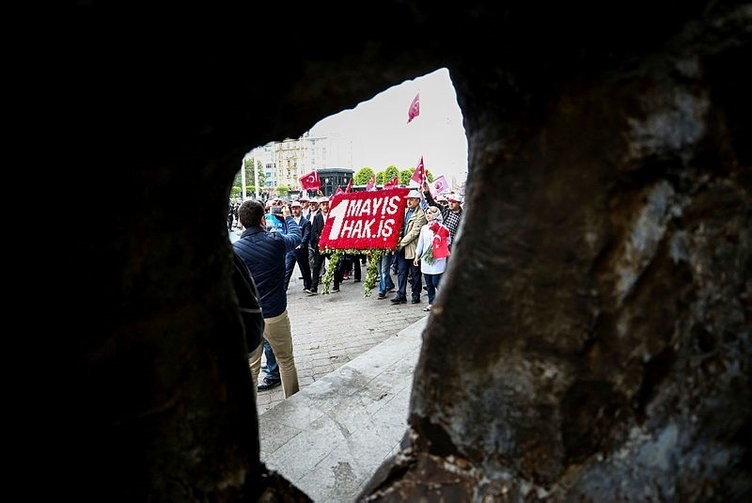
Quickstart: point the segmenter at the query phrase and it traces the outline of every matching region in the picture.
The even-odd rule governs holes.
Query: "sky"
[[[384,171],[391,164],[402,170],[416,167],[422,155],[426,169],[436,177],[444,175],[450,184],[462,185],[467,178],[467,142],[462,120],[462,114],[456,99],[456,94],[447,69],[443,68],[431,73],[390,88],[350,110],[346,110],[322,120],[311,128],[310,135],[336,135],[352,142],[352,166],[356,171],[363,167],[370,167],[376,172]],[[408,110],[415,95],[419,94],[420,114],[408,124]]]

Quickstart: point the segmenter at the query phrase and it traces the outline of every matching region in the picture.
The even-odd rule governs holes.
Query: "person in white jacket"
[[[419,265],[425,281],[428,299],[428,305],[423,311],[431,311],[441,278],[446,269],[447,259],[449,255],[450,233],[448,228],[443,225],[442,211],[437,206],[431,206],[425,211],[427,223],[421,227],[416,250],[414,265]]]

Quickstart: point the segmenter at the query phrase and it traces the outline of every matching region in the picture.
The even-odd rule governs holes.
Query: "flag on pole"
[[[420,114],[419,92],[412,101],[409,108],[408,113],[408,119],[407,123],[409,124],[412,120]]]
[[[344,193],[349,193],[351,192],[352,184],[352,179],[351,177],[348,181],[346,188],[344,189]]]
[[[450,187],[444,175],[441,175],[434,180],[432,184],[432,194],[434,197],[437,196],[445,191]]]
[[[411,182],[417,183],[418,187],[422,187],[424,182],[426,178],[425,173],[425,169],[424,165],[423,158],[422,155],[417,166],[411,178]]]
[[[365,190],[367,191],[371,191],[375,190],[375,175],[371,177],[367,183],[366,186]]]
[[[300,183],[303,189],[308,190],[316,190],[320,189],[321,185],[320,181],[319,176],[316,170],[310,172],[299,178]]]
[[[388,181],[384,183],[383,189],[387,189],[399,187],[399,178],[400,177],[396,176],[395,177]]]

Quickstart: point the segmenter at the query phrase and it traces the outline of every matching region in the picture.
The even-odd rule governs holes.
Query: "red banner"
[[[407,200],[408,188],[389,189],[341,194],[331,201],[331,207],[320,238],[319,245],[320,249],[355,249],[359,250],[374,249],[394,249],[397,244],[404,217]]]

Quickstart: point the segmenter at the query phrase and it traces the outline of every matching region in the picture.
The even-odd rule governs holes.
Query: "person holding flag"
[[[431,205],[426,211],[427,223],[422,226],[418,240],[413,265],[419,266],[425,281],[428,300],[428,305],[423,311],[431,310],[440,281],[446,269],[447,259],[450,253],[449,248],[449,230],[442,224],[443,218],[440,208]]]
[[[435,206],[439,208],[442,214],[444,225],[449,229],[450,235],[449,245],[450,249],[456,237],[463,216],[462,199],[459,195],[452,193],[446,196],[448,203],[447,207],[437,203],[433,197],[427,182],[423,182],[423,194],[429,206]]]

